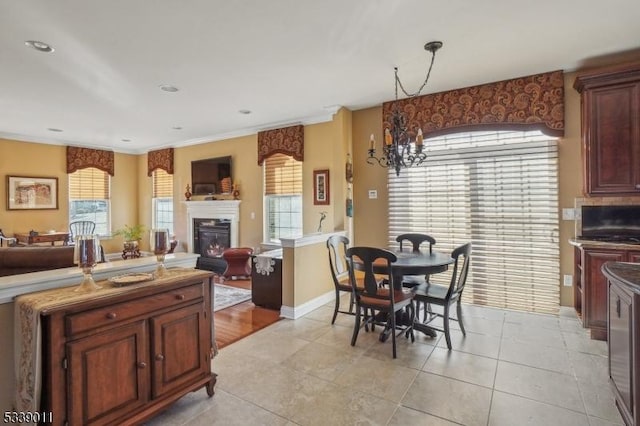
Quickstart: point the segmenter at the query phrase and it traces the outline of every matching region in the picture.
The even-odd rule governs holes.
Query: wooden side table
[[[45,243],[50,242],[52,246],[55,245],[55,242],[61,242],[65,245],[68,240],[69,236],[69,232],[57,232],[53,233],[47,233],[32,235],[29,233],[15,233],[14,235],[18,242],[24,244],[31,245],[37,243]]]

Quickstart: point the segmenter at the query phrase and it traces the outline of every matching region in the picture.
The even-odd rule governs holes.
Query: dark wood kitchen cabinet
[[[583,248],[581,251],[582,276],[580,280],[582,285],[582,320],[583,326],[590,329],[591,339],[603,340],[607,340],[607,296],[608,292],[607,281],[601,271],[603,264],[609,261],[627,261],[627,252],[620,250],[598,249],[591,249]]]
[[[581,93],[582,139],[584,191],[586,195],[599,196],[636,195],[640,194],[640,62],[619,66],[588,71],[580,73],[575,80],[574,88]]]
[[[608,280],[608,346],[609,376],[617,407],[626,425],[635,425],[640,424],[640,385],[638,371],[640,364],[640,265],[613,263],[603,265],[603,273]]]
[[[617,248],[598,246],[576,246],[574,257],[575,264],[574,281],[574,306],[582,321],[583,327],[590,329],[591,338],[601,340],[607,340],[607,302],[608,290],[607,281],[601,270],[602,266],[608,261],[629,262],[640,262],[640,251],[629,249],[628,245],[623,248]]]
[[[139,424],[189,392],[205,387],[212,396],[216,376],[211,372],[212,346],[211,272],[186,270],[178,275],[160,279],[110,295],[97,293],[95,297],[46,309],[41,313],[43,328],[43,386],[42,397],[43,409],[52,411],[54,424],[82,425],[123,424]]]

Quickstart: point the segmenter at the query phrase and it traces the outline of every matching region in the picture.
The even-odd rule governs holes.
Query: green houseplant
[[[138,224],[131,226],[125,224],[123,228],[118,229],[113,232],[113,236],[122,236],[124,239],[124,251],[129,252],[138,252],[139,241],[142,239],[143,234],[146,230],[144,225]]]

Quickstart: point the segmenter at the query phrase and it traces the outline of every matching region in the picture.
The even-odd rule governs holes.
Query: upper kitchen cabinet
[[[581,94],[581,104],[584,176],[584,191],[586,196],[629,195],[640,195],[640,62],[613,67],[589,71],[578,74],[573,87]]]

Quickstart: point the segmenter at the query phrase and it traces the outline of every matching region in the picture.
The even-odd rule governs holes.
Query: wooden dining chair
[[[420,247],[425,241],[429,243],[428,247],[429,249],[429,253],[432,253],[432,246],[436,244],[436,240],[432,237],[426,234],[416,233],[407,233],[396,236],[396,242],[400,243],[399,250],[403,252],[403,242],[407,241],[411,243],[412,251],[416,253],[420,252]]]
[[[351,315],[355,315],[354,306],[355,302],[353,292],[353,288],[351,284],[345,255],[349,244],[349,240],[346,236],[334,235],[327,239],[326,244],[328,251],[330,268],[335,290],[335,302],[334,311],[331,324],[334,324],[338,313],[342,313]],[[348,292],[350,295],[350,305],[348,311],[340,311],[340,297],[342,292]]]
[[[80,235],[89,235],[94,233],[96,225],[94,221],[74,221],[69,224],[69,236],[67,242],[70,246],[75,244],[75,236]]]
[[[429,253],[432,253],[432,248],[436,243],[436,239],[426,234],[416,233],[406,233],[397,236],[395,241],[399,243],[399,251],[403,252],[403,245],[408,245],[407,242],[409,243],[413,253],[419,253],[421,252],[420,248],[423,243],[428,242]],[[429,282],[430,277],[428,274],[423,277],[413,276],[407,276],[403,277],[403,286],[410,288],[420,285],[426,282]]]
[[[452,251],[451,256],[454,260],[451,278],[448,286],[431,283],[425,283],[420,285],[415,288],[415,299],[416,303],[425,303],[425,314],[422,324],[426,325],[438,317],[443,318],[443,329],[432,326],[429,328],[444,332],[448,349],[452,350],[449,321],[451,320],[458,321],[463,335],[466,335],[462,319],[461,302],[461,298],[466,282],[469,270],[471,254],[471,242],[458,247]],[[443,307],[443,314],[431,312],[431,305],[438,305]],[[450,317],[450,306],[455,303],[456,305],[457,317]]]
[[[366,326],[375,324],[376,318],[375,312],[386,314],[386,326],[391,330],[393,358],[396,358],[396,336],[403,334],[415,341],[413,326],[415,318],[415,311],[413,303],[413,292],[405,289],[396,290],[393,281],[392,264],[398,259],[395,254],[387,250],[371,247],[352,247],[346,250],[347,264],[355,298],[356,318],[351,344],[355,346],[361,325]],[[356,280],[354,264],[354,257],[358,258],[361,268],[364,273],[362,280],[363,288],[356,288]],[[407,324],[397,324],[395,314],[406,309],[409,316]],[[373,265],[375,261],[383,263],[384,273],[374,274]],[[385,288],[379,286],[379,279],[381,275],[389,282],[389,286]],[[360,319],[364,315],[364,322]]]

